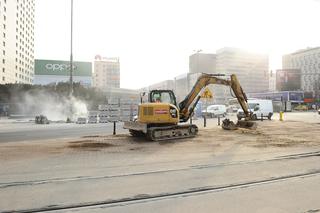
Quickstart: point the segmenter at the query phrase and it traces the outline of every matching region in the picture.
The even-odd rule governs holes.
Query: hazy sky
[[[261,53],[270,54],[270,69],[281,68],[281,55],[301,48],[320,46],[320,30],[319,26],[320,14],[320,0],[185,0],[74,0],[74,60],[93,61],[95,55],[99,54],[108,57],[120,57],[121,87],[126,88],[140,88],[167,79],[171,79],[180,74],[188,72],[188,56],[199,49],[209,53],[226,46],[243,48]],[[41,59],[54,59],[69,60],[70,54],[70,0],[36,0],[35,51],[35,57]]]

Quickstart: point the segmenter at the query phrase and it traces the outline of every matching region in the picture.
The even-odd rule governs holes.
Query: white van
[[[222,116],[222,117],[226,116],[227,112],[226,111],[226,106],[224,105],[211,105],[207,107],[207,109],[202,111],[202,115],[204,116],[214,118],[212,117]]]
[[[248,104],[250,112],[252,112],[252,119],[257,120],[255,119],[260,119],[263,117],[267,117],[270,121],[273,114],[273,107],[272,100],[267,100],[253,99],[249,99],[248,102]],[[237,116],[239,120],[245,117],[244,113],[242,109],[239,109],[237,113]]]

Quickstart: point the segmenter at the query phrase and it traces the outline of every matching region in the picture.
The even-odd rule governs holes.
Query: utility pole
[[[73,0],[71,0],[71,30],[70,47],[70,89],[69,93],[70,91],[70,96],[72,96],[73,92]]]
[[[69,95],[70,101],[70,112],[68,117],[67,118],[67,123],[72,122],[73,112],[73,105],[71,100],[73,93],[73,0],[71,0],[71,23],[70,30],[71,34],[70,41],[70,75]]]

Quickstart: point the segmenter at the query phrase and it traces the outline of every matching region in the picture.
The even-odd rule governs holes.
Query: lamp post
[[[70,96],[72,96],[73,92],[73,0],[71,0],[71,27],[70,31],[71,29],[70,45],[70,89],[69,93],[70,91]]]
[[[70,108],[69,117],[68,115],[66,123],[72,122],[73,116],[73,105],[71,100],[73,93],[73,0],[71,0],[71,21],[70,19],[71,23],[70,32],[71,32],[70,41],[70,71],[69,88]]]

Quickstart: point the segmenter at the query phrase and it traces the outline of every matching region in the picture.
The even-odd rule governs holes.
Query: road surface
[[[216,125],[217,120],[211,119],[207,128],[200,128],[198,137],[190,139],[184,139],[165,142],[149,142],[142,138],[134,138],[125,133],[116,135],[100,134],[47,141],[43,140],[4,143],[0,143],[0,212],[154,212],[320,212],[320,133],[320,122],[314,113],[299,113],[285,115],[285,121],[281,122],[276,119],[269,121],[259,121],[258,130],[247,130],[225,131]],[[61,129],[72,129],[83,128],[87,125],[63,124]],[[20,130],[27,131],[29,127],[18,124],[19,128],[7,132]],[[46,126],[34,126],[33,132],[37,132]],[[60,129],[55,123],[51,128]]]
[[[113,123],[99,124],[78,124],[70,123],[72,124],[60,123],[52,123],[48,125],[38,125],[31,122],[0,122],[0,142],[8,142],[31,141],[53,139],[57,139],[77,137],[81,136],[101,134],[106,135],[111,135],[113,132]],[[310,123],[320,123],[320,116],[315,112],[296,112],[292,113],[284,113],[284,120],[298,121]],[[217,118],[212,119],[207,119],[207,127],[212,127],[217,126],[218,122]],[[122,121],[117,124],[117,133],[126,133],[129,131],[122,129]],[[200,127],[203,127],[203,119],[199,117],[199,119],[192,121]],[[229,114],[228,117],[236,122],[236,118],[235,114]],[[278,120],[280,115],[276,112],[273,119]]]
[[[71,124],[63,123],[54,123],[46,125],[39,125],[29,122],[24,123],[11,123],[1,124],[0,135],[0,142],[9,142],[30,141],[67,138],[78,137],[89,135],[105,134],[109,135],[113,134],[113,123],[91,124],[79,124],[69,123]],[[122,128],[122,123],[118,122],[117,125],[117,133],[122,133],[127,131]]]

